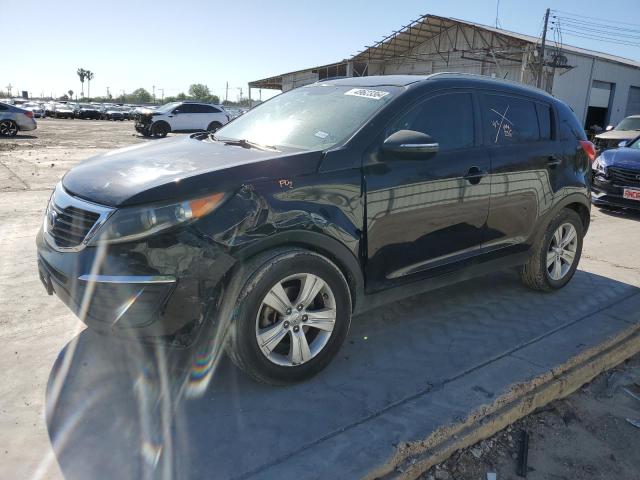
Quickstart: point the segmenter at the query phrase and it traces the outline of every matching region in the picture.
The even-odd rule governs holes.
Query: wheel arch
[[[590,209],[582,203],[578,202],[573,202],[568,204],[564,207],[575,211],[579,215],[583,225],[584,229],[584,233],[586,233],[589,227],[590,223]]]
[[[582,222],[584,229],[583,234],[586,234],[590,223],[590,212],[591,204],[589,198],[583,193],[571,193],[556,203],[540,218],[535,230],[530,240],[530,245],[535,245],[541,238],[546,230],[548,223],[562,210],[566,208],[575,211],[579,216]]]
[[[573,210],[579,215],[583,225],[585,234],[587,233],[590,223],[590,217],[591,203],[589,199],[586,195],[579,193],[574,193],[569,195],[568,195],[559,202],[553,212],[552,217],[560,211],[560,210],[565,208]]]
[[[160,119],[153,122],[150,127],[150,130],[154,128],[156,125],[160,125],[165,124],[168,129],[169,132],[173,131],[169,122],[163,119]]]
[[[237,261],[245,261],[267,251],[287,247],[296,247],[306,249],[322,255],[334,263],[340,270],[347,281],[352,302],[352,310],[356,311],[358,303],[362,301],[364,293],[364,279],[361,267],[355,255],[343,244],[334,238],[312,231],[289,231],[276,234],[240,250],[237,255]]]
[[[214,120],[210,122],[209,123],[207,126],[207,131],[209,131],[214,130],[208,127],[211,127],[213,125],[215,129],[218,129],[222,127],[223,125],[220,121],[216,120]]]

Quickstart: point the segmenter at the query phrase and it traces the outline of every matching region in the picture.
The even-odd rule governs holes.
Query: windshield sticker
[[[324,139],[328,137],[330,135],[326,132],[322,131],[317,131],[314,135],[319,138]]]
[[[510,106],[508,104],[504,113],[501,113],[492,108],[491,111],[495,113],[501,119],[497,120],[493,120],[491,124],[496,131],[496,135],[494,143],[498,144],[498,141],[501,131],[505,137],[513,137],[513,127],[515,126],[511,120],[506,116],[509,110]]]
[[[344,93],[344,95],[347,95],[367,98],[371,99],[378,100],[390,94],[385,91],[374,90],[359,88],[354,88]]]

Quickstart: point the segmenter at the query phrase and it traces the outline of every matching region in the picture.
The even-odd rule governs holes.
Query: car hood
[[[90,158],[70,170],[63,178],[62,184],[69,193],[92,202],[108,206],[120,206],[185,199],[214,192],[235,190],[243,184],[261,180],[289,178],[315,172],[323,152],[276,152],[251,149],[215,142],[198,140],[196,135],[152,141],[112,151]]]
[[[637,137],[640,133],[635,130],[610,130],[610,131],[599,134],[594,138],[609,140],[619,140],[632,139]]]
[[[599,156],[604,165],[610,167],[618,167],[637,170],[640,171],[640,150],[633,148],[628,148],[624,147],[622,148],[612,149],[604,152]]]

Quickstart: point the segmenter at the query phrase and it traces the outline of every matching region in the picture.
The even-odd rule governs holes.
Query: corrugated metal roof
[[[427,14],[385,37],[381,40],[354,55],[349,59],[342,60],[335,63],[282,74],[267,78],[250,82],[250,87],[282,89],[282,76],[287,75],[321,69],[343,64],[350,61],[356,62],[379,61],[384,61],[392,58],[396,55],[401,55],[421,44],[435,37],[447,29],[457,24],[469,26],[522,42],[524,44],[540,44],[540,39],[534,36],[523,34],[464,20]],[[573,46],[565,44],[558,44],[552,40],[547,40],[548,47],[561,49],[568,52],[601,59],[633,67],[640,68],[640,62],[626,58]]]

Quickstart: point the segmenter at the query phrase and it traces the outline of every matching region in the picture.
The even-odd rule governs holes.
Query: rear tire
[[[532,289],[540,291],[552,291],[564,287],[571,279],[575,273],[581,256],[584,232],[584,227],[579,216],[573,209],[562,209],[549,223],[544,234],[533,248],[534,252],[527,263],[521,268],[521,277],[524,284]]]
[[[13,121],[9,120],[5,120],[0,122],[0,136],[7,137],[12,137],[16,136],[18,132],[18,128],[17,124]]]
[[[158,122],[154,124],[153,124],[151,128],[151,133],[154,137],[161,138],[166,137],[166,136],[170,131],[170,126],[165,122]]]
[[[278,385],[290,384],[308,379],[325,368],[338,352],[347,335],[351,318],[351,299],[348,285],[341,271],[330,260],[316,253],[296,248],[286,248],[260,254],[242,266],[230,283],[231,287],[225,296],[234,305],[221,311],[232,311],[227,347],[228,354],[237,366],[257,381]],[[275,302],[279,305],[278,309],[269,306]]]

